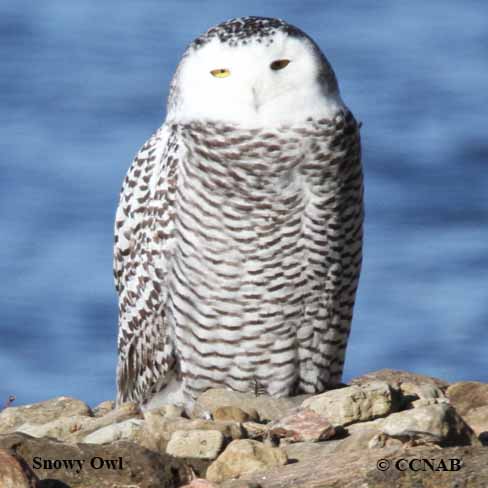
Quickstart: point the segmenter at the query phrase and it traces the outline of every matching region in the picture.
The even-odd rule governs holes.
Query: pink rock
[[[273,436],[284,438],[292,442],[319,441],[329,439],[335,435],[335,430],[332,424],[323,416],[310,409],[300,409],[271,424],[269,432]]]

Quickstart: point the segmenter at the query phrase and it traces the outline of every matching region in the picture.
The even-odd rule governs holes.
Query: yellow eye
[[[273,70],[280,70],[286,67],[290,62],[290,60],[284,59],[280,60],[277,60],[273,62],[270,64],[270,68]]]
[[[229,76],[230,74],[230,70],[226,69],[215,69],[210,71],[211,75],[218,78],[224,78]]]

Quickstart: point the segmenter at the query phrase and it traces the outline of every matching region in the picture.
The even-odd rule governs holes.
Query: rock
[[[482,436],[486,439],[488,432],[488,405],[469,410],[469,411],[463,418],[478,436]]]
[[[195,430],[191,431],[174,431],[166,449],[167,454],[177,457],[186,457],[204,459],[215,459],[218,455],[222,448],[224,440],[224,436],[220,431],[214,430]]]
[[[89,434],[83,438],[82,442],[86,443],[101,444],[111,443],[120,440],[131,440],[137,442],[141,440],[144,425],[144,421],[140,419],[128,419],[124,421],[103,427]]]
[[[192,417],[196,417],[200,416],[205,412],[211,412],[222,406],[233,406],[238,407],[244,411],[251,417],[256,410],[261,420],[277,420],[282,417],[291,409],[299,406],[308,395],[303,395],[294,397],[280,398],[276,398],[265,395],[259,395],[257,396],[252,393],[243,393],[220,388],[206,390],[196,401]]]
[[[425,406],[392,414],[381,422],[381,428],[382,432],[392,437],[402,438],[415,437],[420,434],[427,434],[438,439],[443,446],[479,445],[477,438],[472,430],[457,413],[453,407],[447,404],[439,404]]]
[[[334,452],[349,452],[353,450],[362,450],[370,448],[370,441],[376,436],[382,433],[380,426],[381,419],[372,421],[364,422],[349,425],[347,428],[347,436],[337,442]],[[327,441],[331,443],[335,441]]]
[[[392,412],[396,407],[393,402],[392,390],[388,384],[383,382],[374,382],[360,386],[352,386],[333,390],[317,395],[311,397],[305,400],[302,405],[303,408],[309,408],[328,419],[335,426],[344,426],[355,422],[371,420],[375,418],[385,416]]]
[[[246,435],[244,437],[255,439],[262,439],[268,435],[269,430],[268,425],[261,424],[256,422],[246,422],[242,424]]]
[[[286,416],[282,419],[273,423],[269,426],[269,435],[281,438],[285,438],[291,442],[296,442],[317,441],[329,439],[335,435],[335,430],[331,423],[323,416],[310,409],[306,408],[297,411]]]
[[[51,437],[58,440],[66,440],[67,442],[76,443],[86,438],[89,434],[105,427],[110,427],[116,430],[115,424],[129,419],[141,417],[139,409],[135,404],[127,403],[116,409],[110,411],[103,416],[95,417],[81,416],[81,415],[61,417],[43,424],[39,424],[25,423],[16,427],[15,431],[24,433],[34,437]]]
[[[239,439],[244,436],[244,432],[240,424],[233,422],[214,421],[201,419],[169,418],[154,416],[146,416],[145,429],[152,435],[160,436],[169,441],[173,432],[180,430],[190,431],[193,430],[218,430],[228,439]]]
[[[341,441],[329,441],[327,442],[302,442],[286,444],[281,446],[287,455],[289,462],[300,462],[309,460],[312,456],[318,456],[325,458],[336,450],[337,444]]]
[[[210,466],[207,471],[207,479],[218,482],[231,478],[239,477],[243,474],[266,470],[276,466],[283,466],[287,461],[286,453],[281,449],[268,446],[256,441],[247,439],[245,440],[236,440],[230,443],[225,450]]]
[[[441,391],[445,391],[449,385],[448,383],[440,379],[432,377],[409,372],[386,369],[382,369],[353,379],[350,384],[359,386],[376,381],[386,382],[396,389],[400,388],[401,384],[406,383],[417,385],[430,384],[438,387]]]
[[[18,433],[14,433],[0,436],[0,447],[14,450],[33,466],[35,473],[41,480],[50,479],[58,480],[73,488],[126,488],[130,487],[145,488],[173,488],[187,481],[188,464],[200,476],[204,474],[209,464],[206,460],[180,460],[166,454],[154,452],[130,442],[120,441],[108,445],[88,444],[68,444],[45,438],[39,439]],[[80,470],[78,464],[59,466],[56,470],[52,460],[85,460]]]
[[[169,404],[165,404],[155,409],[147,410],[143,412],[145,420],[149,416],[153,415],[161,417],[172,418],[177,418],[182,417],[183,413],[183,407],[178,406]]]
[[[81,416],[86,417],[91,417],[92,413],[87,404],[77,399],[66,397],[58,397],[45,401],[23,406],[5,408],[0,414],[0,433],[5,433],[14,432],[18,426],[25,424],[34,425],[45,424],[60,418]]]
[[[404,408],[416,408],[433,404],[442,403],[448,403],[449,401],[441,389],[435,385],[430,383],[418,384],[407,382],[405,382],[400,384],[399,388],[402,395],[402,404]]]
[[[201,478],[197,478],[193,480],[188,484],[187,484],[180,488],[219,488],[217,485],[207,480]]]
[[[222,433],[226,441],[233,439],[239,439],[245,436],[245,432],[241,424],[234,422],[213,421],[201,419],[171,418],[164,417],[156,413],[146,412],[142,446],[161,452],[166,452],[167,445],[173,433],[180,430],[188,431],[199,430],[217,430]]]
[[[261,484],[254,482],[253,482],[242,480],[230,479],[232,480],[227,480],[222,483],[219,483],[218,487],[221,488],[262,488]]]
[[[64,437],[52,436],[60,440],[65,440],[68,442],[73,443],[80,442],[92,433],[103,428],[113,426],[118,423],[133,419],[141,419],[142,417],[139,406],[137,404],[128,402],[123,404],[117,408],[108,412],[103,416],[95,418],[91,418],[80,424],[80,428],[75,430],[70,434]],[[118,430],[115,426],[114,430]]]
[[[302,462],[290,464],[262,472],[242,475],[238,483],[247,482],[259,483],[262,488],[280,488],[289,487],[312,488],[400,488],[423,487],[427,488],[442,487],[484,488],[488,487],[488,471],[486,464],[488,450],[484,447],[459,447],[440,450],[437,446],[413,447],[406,452],[397,448],[391,449],[371,449],[332,453],[325,458],[320,454]],[[395,463],[400,459],[411,460],[411,458],[433,460],[437,469],[432,470],[427,467],[422,471],[406,469],[395,469]],[[462,460],[462,469],[449,471],[451,459]],[[383,472],[376,467],[380,459],[386,459],[391,467]],[[238,488],[237,481],[229,480],[224,488]],[[441,458],[445,463],[446,469],[440,464]]]
[[[81,416],[73,416],[69,417],[62,417],[43,424],[37,424],[25,423],[15,428],[15,431],[39,438],[44,437],[51,437],[60,440],[64,440],[74,433],[78,432],[91,423],[95,419],[91,417]]]
[[[451,385],[447,390],[446,394],[452,404],[461,416],[467,415],[472,410],[481,407],[488,406],[488,383],[472,382],[459,382]]]
[[[0,449],[0,487],[5,488],[36,488],[39,480],[24,459],[13,451],[4,449]]]
[[[227,421],[233,421],[241,423],[249,421],[259,421],[259,415],[255,409],[249,408],[247,413],[239,407],[231,406],[222,406],[212,411],[212,416],[214,420]]]
[[[115,409],[115,402],[110,400],[107,400],[102,402],[95,407],[93,409],[93,416],[96,417],[100,417]]]

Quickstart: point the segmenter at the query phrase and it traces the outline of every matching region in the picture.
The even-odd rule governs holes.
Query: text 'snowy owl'
[[[116,217],[114,270],[119,300],[118,371],[118,403],[132,400],[151,407],[161,403],[182,403],[189,409],[198,395],[210,387],[225,387],[240,391],[261,391],[274,396],[288,396],[299,392],[318,393],[341,380],[361,264],[363,211],[363,188],[358,124],[341,99],[334,71],[316,44],[305,33],[281,20],[255,17],[232,19],[213,28],[190,44],[172,80],[165,122],[140,150],[125,178]]]

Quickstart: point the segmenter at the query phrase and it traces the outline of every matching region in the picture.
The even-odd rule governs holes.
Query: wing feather
[[[117,370],[118,402],[135,401],[142,403],[166,384],[174,365],[173,348],[165,314],[165,307],[167,292],[164,256],[171,245],[173,224],[171,214],[168,210],[171,206],[171,188],[175,179],[167,176],[169,172],[173,172],[178,160],[176,154],[179,146],[175,143],[176,133],[170,126],[163,125],[144,145],[136,156],[123,183],[115,219],[114,270],[115,285],[119,296],[118,366]]]

